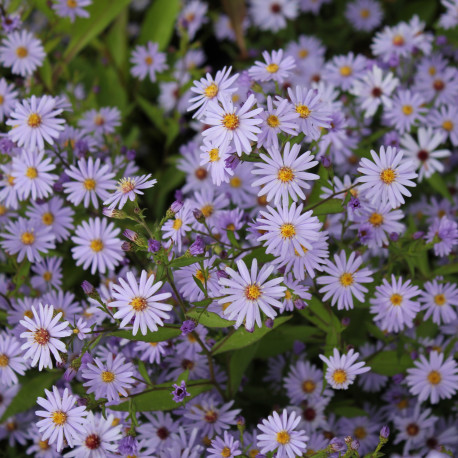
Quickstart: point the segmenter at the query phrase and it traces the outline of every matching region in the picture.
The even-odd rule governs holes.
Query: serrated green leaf
[[[195,309],[189,311],[186,313],[187,317],[192,319],[201,324],[207,327],[216,328],[226,328],[234,325],[236,321],[230,321],[222,318],[215,313],[206,311],[200,311]]]
[[[111,332],[110,335],[121,338],[137,341],[152,342],[156,342],[165,341],[176,337],[181,334],[180,326],[176,325],[168,325],[159,328],[156,332],[148,331],[146,335],[141,334],[139,330],[134,337],[131,330],[119,330]]]
[[[138,412],[155,411],[163,411],[174,410],[180,406],[173,399],[172,393],[173,389],[173,385],[176,381],[175,381],[154,386],[155,390],[142,393],[131,398],[133,404]],[[190,395],[186,400],[190,400],[199,394],[210,390],[215,386],[207,380],[196,380],[189,383],[193,385],[187,385],[186,388]],[[110,409],[117,411],[129,411],[129,401],[127,401],[115,406],[110,406]]]
[[[214,345],[212,352],[215,355],[234,350],[246,347],[253,344],[259,340],[274,329],[277,328],[292,318],[292,314],[288,316],[282,316],[275,318],[273,328],[269,328],[264,325],[262,328],[257,328],[251,333],[247,332],[244,327],[241,327],[234,332],[231,336],[222,339]]]
[[[62,377],[62,373],[58,371],[56,372],[43,372],[33,375],[29,373],[25,376],[19,377],[19,382],[20,388],[18,392],[4,412],[0,420],[2,422],[6,419],[12,416],[25,411],[35,406],[38,397],[46,397],[44,390],[51,388],[55,381]]]
[[[180,0],[155,0],[149,8],[143,21],[139,38],[139,42],[143,44],[149,41],[158,43],[160,50],[164,50],[170,41],[173,33],[177,15],[178,15],[180,8]]]

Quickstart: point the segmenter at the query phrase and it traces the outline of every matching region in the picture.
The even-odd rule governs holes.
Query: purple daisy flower
[[[130,60],[133,65],[131,69],[131,74],[141,80],[145,79],[148,75],[151,82],[156,82],[156,73],[162,72],[168,68],[166,61],[166,55],[158,50],[158,44],[150,41],[144,46],[139,45],[132,51],[132,55]]]
[[[450,254],[454,246],[458,244],[458,226],[457,222],[450,219],[445,216],[441,218],[435,218],[425,238],[428,243],[434,242],[436,237],[440,240],[436,243],[434,243],[434,252],[436,256],[444,257]]]
[[[120,124],[121,114],[118,108],[114,107],[104,107],[98,110],[92,109],[85,113],[82,119],[80,119],[79,124],[84,133],[88,133],[93,132],[97,134],[110,134],[114,132],[116,127]]]
[[[242,454],[239,441],[235,440],[226,430],[224,432],[223,440],[219,437],[214,438],[211,442],[211,446],[207,450],[207,458],[218,458],[222,457],[229,458],[233,458]]]
[[[381,24],[383,17],[383,11],[380,5],[380,3],[374,0],[354,0],[346,5],[345,15],[350,24],[354,29],[369,32],[376,28]]]
[[[85,18],[89,18],[90,15],[88,11],[83,8],[92,4],[92,0],[57,0],[57,3],[53,3],[52,7],[58,16],[65,18],[69,18],[72,23],[74,22],[77,17]]]
[[[0,122],[3,122],[4,118],[9,116],[12,110],[15,106],[17,102],[17,97],[18,93],[13,84],[9,84],[4,78],[0,78]]]
[[[457,315],[454,308],[458,306],[458,288],[453,283],[439,283],[438,278],[434,278],[432,282],[426,282],[424,285],[425,291],[422,291],[419,300],[422,305],[420,309],[426,311],[424,318],[425,320],[432,316],[433,322],[439,325],[451,322],[455,320]]]
[[[262,53],[265,62],[257,61],[255,63],[248,71],[250,77],[257,81],[275,81],[281,84],[289,77],[291,72],[296,66],[294,58],[290,56],[283,57],[283,50],[279,49],[278,51],[272,51],[270,55],[267,50]]]

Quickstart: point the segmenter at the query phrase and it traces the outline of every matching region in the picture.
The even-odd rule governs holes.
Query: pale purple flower
[[[182,380],[180,385],[174,384],[173,385],[174,389],[172,393],[174,402],[179,403],[183,401],[187,396],[190,396],[190,394],[186,389],[186,381]]]
[[[132,55],[130,60],[133,65],[131,69],[131,74],[141,80],[145,79],[148,75],[151,82],[156,82],[156,73],[162,72],[168,68],[166,61],[166,55],[158,50],[159,45],[150,41],[144,46],[139,45],[132,51]]]
[[[283,56],[283,50],[279,49],[278,51],[273,50],[270,54],[267,50],[262,53],[265,62],[255,61],[255,64],[248,70],[249,76],[255,80],[263,82],[266,81],[275,81],[281,84],[289,77],[291,72],[296,66],[294,58],[291,56]]]
[[[436,256],[444,257],[450,254],[454,246],[458,244],[458,226],[457,222],[450,219],[445,216],[441,218],[435,218],[425,237],[426,241],[430,243],[434,241],[435,237],[439,239],[437,243],[434,243],[434,252]]]
[[[57,3],[53,3],[52,7],[58,16],[65,18],[69,18],[72,23],[79,17],[84,18],[89,18],[89,12],[83,8],[92,4],[92,0],[57,0]]]
[[[1,77],[0,82],[0,122],[3,122],[4,118],[8,117],[15,106],[17,102],[17,97],[18,93],[13,84],[8,84],[7,80]]]

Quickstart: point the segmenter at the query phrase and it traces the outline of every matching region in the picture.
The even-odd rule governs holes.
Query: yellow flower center
[[[201,208],[201,211],[205,218],[206,218],[210,217],[213,213],[214,212],[214,208],[213,205],[209,204],[205,205]]]
[[[7,181],[9,186],[14,186],[14,180],[15,180],[13,176],[9,175],[7,175]]]
[[[392,44],[395,46],[402,46],[404,44],[404,40],[403,36],[398,34],[393,37]]]
[[[23,316],[26,317],[31,318],[32,320],[33,316],[33,312],[30,310],[28,310],[24,312]]]
[[[293,170],[289,167],[281,167],[278,172],[277,178],[282,182],[285,183],[290,182],[293,180],[295,176]]]
[[[277,64],[273,63],[270,64],[266,66],[266,70],[270,73],[275,73],[279,70],[279,66]]]
[[[37,178],[38,174],[38,172],[36,168],[34,167],[28,167],[25,174],[27,178],[33,179]]]
[[[105,119],[102,115],[98,114],[97,114],[94,119],[94,122],[96,126],[101,126],[105,124]]]
[[[0,96],[0,105],[2,105],[4,101],[4,98],[1,94]]]
[[[255,284],[251,284],[245,288],[245,296],[248,300],[253,301],[257,300],[261,295],[262,294],[261,290],[259,286]]]
[[[299,58],[302,58],[303,59],[307,57],[309,53],[310,52],[306,49],[303,49],[299,50],[298,54]]]
[[[67,6],[70,8],[76,8],[78,5],[76,0],[67,0]]]
[[[114,381],[115,379],[115,375],[113,372],[109,371],[103,371],[101,375],[101,377],[102,381],[106,383],[110,383]]]
[[[368,18],[370,15],[370,10],[365,8],[362,8],[360,11],[360,16],[364,19]]]
[[[280,121],[278,117],[275,115],[270,115],[267,119],[266,121],[269,127],[270,127],[274,128],[279,126],[280,125]]]
[[[360,439],[358,440],[364,439],[367,435],[366,429],[364,427],[360,426],[356,428],[355,427],[354,434],[355,438]]]
[[[22,59],[23,58],[27,57],[28,53],[28,49],[22,46],[21,46],[16,49],[16,53],[17,57]]]
[[[195,276],[203,285],[205,281],[205,278],[204,273],[200,270],[198,270],[195,274]]]
[[[382,181],[386,184],[390,184],[395,180],[396,176],[396,174],[394,170],[390,168],[386,169],[385,169],[380,173],[380,177]]]
[[[435,304],[439,306],[443,306],[446,302],[446,299],[444,294],[438,294],[434,296],[434,300]]]
[[[95,252],[100,252],[104,247],[102,240],[98,239],[93,239],[90,244],[90,248]]]
[[[308,118],[311,112],[307,105],[298,104],[295,108],[297,113],[299,113],[300,117],[303,118]]]
[[[240,123],[239,120],[238,116],[233,113],[231,114],[226,114],[223,118],[222,123],[224,127],[230,130],[234,130],[238,128]]]
[[[296,234],[295,228],[293,224],[287,223],[285,224],[283,224],[280,229],[281,236],[284,238],[291,238],[295,236]]]
[[[48,450],[50,447],[48,441],[49,440],[40,440],[38,443],[39,448],[42,450]]]
[[[94,179],[90,178],[86,179],[85,179],[83,183],[84,188],[89,191],[94,190],[96,186],[96,182]]]
[[[310,380],[307,380],[303,382],[302,387],[303,392],[307,393],[311,393],[315,390],[316,386],[316,384],[314,381]]]
[[[0,367],[6,367],[8,365],[9,361],[9,357],[5,354],[0,354]]]
[[[52,279],[52,273],[49,271],[45,271],[43,274],[43,278],[46,282],[50,282]]]
[[[347,287],[351,286],[354,282],[354,279],[352,274],[347,272],[341,275],[339,280],[342,286]]]
[[[334,371],[333,376],[333,380],[338,384],[343,384],[347,379],[347,375],[344,369],[338,369]]]
[[[402,304],[403,296],[399,294],[395,293],[396,294],[391,295],[390,300],[393,306],[399,306]]]
[[[125,194],[135,189],[135,182],[133,179],[129,178],[122,178],[119,182],[118,186],[118,190],[119,190]]]
[[[347,77],[351,75],[352,73],[352,68],[350,66],[346,65],[340,67],[340,73],[342,76]]]
[[[172,228],[173,226],[173,229],[177,231],[181,228],[183,223],[181,219],[180,218],[176,218],[174,222]]]
[[[252,458],[256,458],[256,456],[260,453],[258,449],[253,449],[249,451],[249,457]]]
[[[242,181],[239,177],[235,176],[230,179],[230,183],[231,187],[238,188],[242,185]]]
[[[7,212],[7,207],[1,204],[0,205],[0,216],[2,216],[6,214]]]
[[[24,245],[30,245],[34,243],[35,239],[35,237],[33,233],[31,232],[24,232],[21,236],[21,240]]]
[[[51,417],[54,424],[60,426],[61,426],[66,423],[67,419],[67,414],[61,411],[56,411],[54,412],[53,412]]]
[[[372,213],[368,220],[370,224],[374,226],[374,227],[378,227],[382,224],[384,219],[382,215],[378,213],[374,212],[375,213]]]
[[[145,298],[136,296],[138,297],[134,297],[131,301],[130,304],[134,310],[138,312],[141,311],[145,310],[147,307],[147,301]]]
[[[46,329],[42,328],[38,329],[34,332],[34,341],[40,345],[45,345],[49,342],[50,338],[50,334],[49,333]]]
[[[210,85],[205,88],[204,92],[206,97],[210,99],[214,98],[218,93],[218,87],[215,83],[211,83]]]
[[[226,458],[230,457],[232,453],[229,447],[228,448],[227,446],[223,448],[221,452],[221,456],[225,458]]]
[[[40,115],[36,113],[33,113],[29,115],[28,120],[27,122],[30,127],[35,128],[39,127],[41,125],[42,119]]]
[[[235,225],[233,223],[229,223],[226,227],[226,230],[235,231]]]
[[[288,432],[284,430],[281,431],[276,434],[276,440],[279,444],[284,445],[289,443],[290,441],[290,436]]]
[[[434,66],[430,66],[428,70],[429,75],[433,76],[435,75],[437,71],[435,67]]]
[[[208,152],[209,156],[210,163],[211,162],[215,162],[219,160],[219,149],[217,148],[213,148]]]
[[[151,56],[147,56],[144,60],[144,62],[147,64],[145,65],[151,66],[153,63],[153,58]]]
[[[403,104],[402,109],[403,114],[407,116],[412,114],[413,112],[413,107],[410,105],[404,105]]]
[[[438,371],[434,370],[432,370],[428,375],[427,377],[429,382],[434,385],[436,385],[440,383],[442,378],[440,373]]]
[[[235,103],[239,101],[240,99],[240,98],[239,94],[235,93],[232,96],[232,101]]]
[[[292,294],[290,290],[286,290],[284,298],[286,299],[284,300],[290,300],[292,298]]]
[[[54,221],[54,216],[52,213],[48,212],[47,212],[42,215],[42,220],[43,224],[48,225],[52,225]]]
[[[450,120],[445,120],[442,125],[443,129],[447,130],[448,131],[452,131],[454,127],[454,125],[452,121]]]

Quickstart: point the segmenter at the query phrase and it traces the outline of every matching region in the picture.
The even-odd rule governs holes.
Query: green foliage
[[[392,376],[403,372],[407,369],[413,366],[412,360],[408,354],[403,353],[400,355],[395,350],[389,350],[376,353],[367,360],[367,365],[371,367],[372,371],[378,374],[389,376]]]
[[[231,321],[223,319],[218,315],[214,313],[206,311],[200,311],[196,309],[192,309],[186,313],[187,317],[194,320],[198,323],[211,328],[226,328],[234,325],[236,321]],[[213,301],[209,298],[210,303]]]
[[[110,335],[130,340],[138,341],[151,342],[159,342],[174,338],[181,334],[180,326],[176,325],[167,325],[169,324],[159,327],[157,331],[153,332],[148,330],[146,335],[141,334],[140,329],[135,336],[133,335],[131,330],[122,330],[112,331]]]

